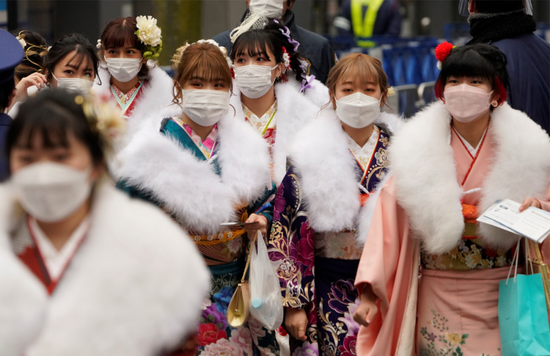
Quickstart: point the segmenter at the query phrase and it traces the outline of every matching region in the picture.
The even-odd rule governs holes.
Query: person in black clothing
[[[512,108],[523,111],[550,134],[550,44],[534,34],[536,27],[535,19],[533,19],[530,0],[461,0],[459,11],[463,15],[469,15],[470,33],[473,39],[466,44],[487,43],[498,47],[507,57],[507,70],[509,75],[508,102]]]
[[[283,8],[283,12],[282,19],[285,26],[289,28],[292,38],[300,43],[298,51],[304,59],[308,62],[307,75],[314,75],[316,79],[325,84],[330,70],[334,65],[336,61],[336,57],[334,52],[327,39],[313,32],[307,30],[299,26],[295,22],[295,16],[291,9],[296,0],[285,0]],[[212,37],[218,44],[225,47],[230,54],[232,45],[229,35],[231,31],[231,29]],[[241,20],[242,22],[248,14],[248,9]]]
[[[9,106],[15,94],[14,69],[22,60],[24,55],[24,51],[21,43],[11,34],[3,30],[0,30],[0,48],[2,48],[2,53],[0,56],[0,181],[6,180],[8,172],[7,160],[4,151],[4,140],[9,127],[12,121],[11,117],[4,113]]]

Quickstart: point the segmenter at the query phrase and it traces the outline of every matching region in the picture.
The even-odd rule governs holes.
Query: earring
[[[492,106],[496,108],[498,106],[498,102],[495,100],[494,99],[491,103]]]

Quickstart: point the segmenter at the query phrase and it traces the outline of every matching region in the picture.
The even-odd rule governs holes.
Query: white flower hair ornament
[[[150,60],[157,60],[159,57],[162,50],[162,42],[161,29],[157,25],[157,20],[151,16],[136,16],[136,25],[138,29],[135,33],[139,40],[144,44],[146,48],[143,54],[143,58]]]
[[[26,46],[26,41],[24,39],[25,35],[23,34],[24,35],[20,35],[16,36],[16,38],[19,42],[23,48],[24,50]]]
[[[101,39],[98,39],[97,42],[96,47],[97,49],[101,49],[102,44],[101,43]]]
[[[290,69],[290,62],[291,64],[290,56],[287,51],[285,47],[283,45],[282,49],[283,53],[283,63],[285,67],[285,71],[289,69]]]
[[[114,156],[114,154],[121,145],[126,127],[126,123],[119,106],[109,95],[104,95],[92,93],[85,95],[79,95],[75,97],[75,103],[81,105],[84,113],[92,130],[98,133],[101,141],[100,143],[106,155],[110,156]]]

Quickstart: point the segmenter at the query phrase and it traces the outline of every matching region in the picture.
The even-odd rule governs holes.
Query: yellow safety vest
[[[373,31],[378,11],[384,0],[351,0],[351,13],[353,32],[356,37],[370,37],[373,35]],[[371,41],[357,41],[358,45],[365,47],[372,47],[376,44]],[[367,10],[363,18],[363,9],[366,5]]]

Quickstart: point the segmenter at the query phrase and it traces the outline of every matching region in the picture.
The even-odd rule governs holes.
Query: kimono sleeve
[[[308,218],[302,203],[300,187],[300,177],[295,173],[292,165],[278,188],[274,203],[273,220],[268,249],[270,259],[279,264],[277,272],[280,282],[283,305],[288,308],[301,309],[305,308],[314,301],[314,256],[315,248],[313,231],[309,226]]]
[[[415,257],[417,241],[412,238],[409,227],[408,216],[401,206],[397,202],[394,193],[393,179],[390,179],[383,187],[377,202],[356,277],[355,284],[360,294],[366,284],[370,284],[377,298],[379,310],[369,328],[361,327],[357,341],[357,350],[359,355],[393,356],[396,350],[401,331],[407,305],[410,297],[416,302],[416,283],[418,276],[418,264],[415,265]]]

